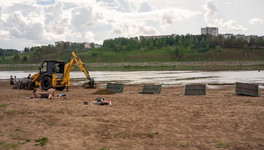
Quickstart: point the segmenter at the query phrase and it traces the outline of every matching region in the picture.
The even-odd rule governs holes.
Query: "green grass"
[[[4,104],[0,104],[0,108],[6,107],[10,104],[8,104],[2,103]]]
[[[23,114],[23,116],[26,112],[25,111],[13,110],[5,110],[4,113],[8,115],[21,114]]]
[[[147,135],[147,137],[152,138],[154,138],[154,134],[156,133],[152,132],[148,132]]]
[[[35,142],[38,143],[34,145],[37,145],[43,146],[48,142],[48,138],[46,137],[41,137],[43,138],[35,139]]]
[[[16,110],[5,110],[4,113],[8,115],[12,115],[16,113]]]
[[[230,143],[226,143],[221,141],[219,142],[215,145],[219,148],[228,148],[232,145]]]
[[[100,148],[100,150],[109,150],[111,149],[107,147],[104,147]]]
[[[3,147],[8,148],[16,148],[17,146],[17,144],[13,143],[5,143],[4,142]]]
[[[63,113],[63,111],[61,110],[58,110],[54,111],[54,113]]]
[[[119,62],[117,63],[132,62],[177,62],[200,61],[205,61],[203,62],[210,61],[249,61],[264,60],[264,49],[248,49],[250,50],[223,48],[220,53],[214,49],[210,49],[210,50],[206,52],[200,53],[194,50],[189,52],[185,52],[180,58],[175,58],[174,53],[175,47],[171,46],[166,46],[168,47],[149,49],[143,48],[139,49],[135,49],[127,51],[122,51],[118,52],[100,49],[96,49],[79,51],[78,53],[84,63],[112,63]],[[29,54],[21,54],[19,60],[15,61],[12,56],[5,57],[4,61],[0,56],[0,64],[28,64],[32,63],[36,64],[40,64],[40,60],[36,60],[30,58]],[[43,54],[43,59],[61,59],[66,61],[71,58],[71,51],[64,51],[63,55],[51,54]],[[12,66],[4,68],[7,70],[16,70],[19,68]],[[22,59],[25,56],[29,57],[27,62],[23,62]],[[33,67],[27,68],[35,70],[38,66]],[[26,70],[26,67],[23,69]]]
[[[14,139],[20,139],[20,135],[18,134],[10,134],[10,138],[11,137]]]

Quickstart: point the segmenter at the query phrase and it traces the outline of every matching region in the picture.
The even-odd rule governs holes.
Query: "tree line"
[[[145,48],[149,49],[160,48],[168,46],[171,46],[180,47],[180,49],[185,49],[185,51],[205,52],[209,50],[210,49],[215,49],[217,46],[223,48],[241,48],[245,49],[252,48],[264,48],[264,39],[261,37],[252,37],[249,42],[244,38],[237,38],[233,36],[226,38],[225,39],[223,35],[213,36],[208,34],[206,35],[183,35],[169,36],[158,38],[143,38],[139,41],[138,38],[118,38],[106,40],[103,42],[103,46],[102,48],[106,50],[119,51],[125,51],[135,49]]]
[[[158,49],[166,51],[166,47],[174,48],[173,54],[176,58],[180,58],[183,55],[189,53],[204,53],[210,50],[215,50],[220,53],[222,50],[222,48],[232,48],[248,50],[253,49],[264,49],[264,39],[261,37],[253,37],[248,41],[244,38],[237,38],[233,36],[226,38],[222,35],[214,36],[208,34],[206,35],[184,35],[166,36],[158,38],[154,38],[144,37],[139,40],[138,38],[121,38],[123,37],[112,39],[104,40],[102,47],[95,49],[93,43],[91,44],[91,48],[98,52],[103,51],[123,52],[127,51],[138,50],[149,50]],[[39,62],[44,59],[59,59],[66,60],[70,58],[72,51],[85,51],[89,50],[85,48],[84,43],[78,43],[62,42],[55,45],[40,46],[30,47],[25,47],[23,51],[19,51],[12,49],[0,49],[0,56],[3,60],[7,56],[12,56],[15,61],[21,60],[21,61],[30,63],[35,62]],[[91,56],[95,57],[98,55],[93,55]],[[96,52],[91,54],[97,54]]]

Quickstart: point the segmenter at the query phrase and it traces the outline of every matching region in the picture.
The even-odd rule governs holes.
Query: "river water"
[[[235,82],[256,83],[264,86],[264,71],[262,70],[260,71],[91,71],[90,74],[97,82],[105,81],[103,82],[121,82],[127,84],[140,84],[144,83],[145,84],[150,83],[166,85],[171,86],[178,85],[182,85],[196,83],[202,83],[212,85],[234,84]],[[16,75],[18,79],[26,78],[30,72],[33,76],[37,71],[0,71],[0,79],[9,79],[10,75]],[[72,79],[82,78],[86,78],[83,72],[78,71],[74,71],[69,74]]]

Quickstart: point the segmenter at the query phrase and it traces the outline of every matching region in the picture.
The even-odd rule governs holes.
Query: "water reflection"
[[[122,82],[128,84],[134,84],[151,83],[167,85],[183,85],[193,83],[203,83],[212,85],[225,84],[233,84],[236,82],[243,82],[263,84],[264,80],[264,71],[259,71],[261,72],[255,71],[128,71],[130,72],[124,71],[91,71],[90,74],[97,82],[105,81],[103,82]],[[9,79],[10,75],[16,75],[20,79],[27,77],[29,73],[33,74],[38,71],[0,71],[0,79]],[[71,79],[82,78],[86,78],[84,74],[80,71],[70,72]]]

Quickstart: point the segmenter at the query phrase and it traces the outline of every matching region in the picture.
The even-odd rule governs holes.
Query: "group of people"
[[[12,85],[12,86],[16,84],[17,84],[18,81],[15,75],[13,79],[13,76],[11,74],[10,79],[10,85]]]
[[[38,88],[33,89],[33,96],[36,98],[49,98],[47,99],[59,98],[63,96],[66,96],[64,95],[54,93],[57,91],[55,89],[51,88],[46,91],[44,90],[42,90],[41,86],[36,87]],[[15,75],[14,78],[11,74],[10,79],[10,84],[13,88],[14,85],[17,85],[19,81],[18,80]],[[31,78],[31,74],[29,74],[27,78],[27,80],[30,80]]]
[[[12,86],[17,84],[18,82],[19,84],[19,81],[16,77],[15,75],[14,78],[11,74],[9,81],[10,79],[10,85]],[[29,74],[27,78],[27,79],[31,79],[31,74]]]
[[[51,88],[46,91],[44,89],[43,91],[40,85],[39,87],[38,87],[34,89],[33,90],[33,94],[35,98],[47,98],[49,99],[60,98],[64,95],[57,94],[55,93],[56,91],[55,89]]]

